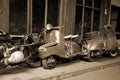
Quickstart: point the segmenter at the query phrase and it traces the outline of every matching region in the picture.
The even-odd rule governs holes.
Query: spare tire
[[[68,57],[72,57],[78,55],[78,52],[80,52],[80,46],[76,43],[72,41],[65,41],[65,46],[66,54]]]

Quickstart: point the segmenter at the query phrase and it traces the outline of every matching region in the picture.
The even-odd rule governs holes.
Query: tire
[[[43,59],[42,61],[42,65],[44,69],[51,69],[56,67],[56,63],[57,63],[56,59],[52,57],[48,57],[47,59]]]
[[[115,51],[110,51],[109,53],[109,57],[113,58],[117,57],[118,53],[116,49]]]
[[[41,66],[41,62],[39,61],[35,62],[26,62],[26,65],[31,68],[36,68]]]
[[[0,69],[5,69],[7,66],[3,61],[0,61]]]
[[[92,51],[89,51],[87,55],[87,56],[84,57],[84,59],[85,59],[89,62],[94,62],[95,60],[91,57],[92,53]]]

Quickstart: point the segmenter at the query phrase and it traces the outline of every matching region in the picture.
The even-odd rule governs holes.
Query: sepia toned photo
[[[120,71],[120,0],[0,0],[0,80],[120,80],[120,75],[119,77]]]

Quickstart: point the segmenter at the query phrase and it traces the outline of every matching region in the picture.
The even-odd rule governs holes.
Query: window
[[[32,14],[32,32],[35,33],[39,33],[42,29],[43,27],[44,29],[44,24],[45,10],[45,0],[36,0],[38,1],[34,0],[33,1],[32,7],[33,5],[32,9],[33,7],[32,11],[33,9]]]
[[[85,0],[85,5],[88,6],[92,6],[92,0]]]
[[[47,16],[47,21],[46,22],[54,26],[57,26],[59,21],[58,22],[59,18],[58,20],[59,16],[59,13],[58,15],[59,11],[59,1],[57,0],[51,0],[53,1],[49,0],[48,1],[48,2],[46,5],[46,0],[33,0],[33,24],[32,28],[33,26],[32,31],[34,33],[38,33],[43,30],[43,29],[45,25],[45,16]],[[47,5],[47,12],[45,12],[45,6]],[[45,15],[46,14],[48,15]]]
[[[98,31],[99,30],[100,18],[100,11],[94,10],[93,23],[93,31]]]
[[[101,4],[101,0],[94,0],[94,8],[99,9],[100,9],[101,5],[100,2]]]
[[[10,23],[10,33],[17,34],[21,34],[32,33],[30,32],[35,33],[40,33],[43,29],[46,23],[46,22],[52,24],[54,26],[58,26],[59,18],[58,20],[59,16],[59,0],[10,0],[10,21],[9,19]],[[29,8],[28,6],[29,3]],[[46,8],[47,5],[47,10]]]
[[[85,8],[85,11],[84,16],[85,14],[84,19],[84,26],[83,30],[84,28],[83,32],[85,33],[86,32],[90,32],[91,30],[91,23],[92,13],[92,9],[90,8]]]
[[[48,0],[48,8],[47,19],[47,23],[49,23],[53,25],[54,26],[58,26],[58,21],[59,23],[58,19],[59,21],[58,17],[59,19],[59,5],[58,0]]]
[[[115,6],[112,6],[111,11],[111,24],[114,29],[115,29],[116,33],[117,40],[118,39],[120,39],[120,8]]]
[[[83,4],[83,0],[77,0],[76,2],[79,4]]]
[[[10,23],[10,33],[15,34],[25,34],[26,32],[27,26],[26,28],[27,24],[27,0],[10,0],[10,4],[9,2],[10,6],[9,4],[10,11],[9,9],[10,13],[8,14],[10,15],[9,19]]]
[[[100,18],[100,14],[101,8],[100,10],[101,4],[101,0],[76,0],[76,10],[75,25],[75,33],[81,34],[82,37],[83,35],[83,33],[94,31],[98,31],[99,30]]]
[[[82,7],[80,6],[81,7],[77,6],[76,7],[76,11],[75,24],[75,34],[79,34],[78,33],[80,34],[81,29],[82,25]]]

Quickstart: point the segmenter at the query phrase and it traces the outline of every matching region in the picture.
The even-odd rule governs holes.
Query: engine
[[[17,51],[13,52],[10,56],[11,57],[5,58],[5,64],[13,64],[22,62],[24,59],[24,55],[22,51]]]
[[[0,43],[0,59],[1,59],[5,56],[3,54],[5,50],[5,48],[4,44]]]

